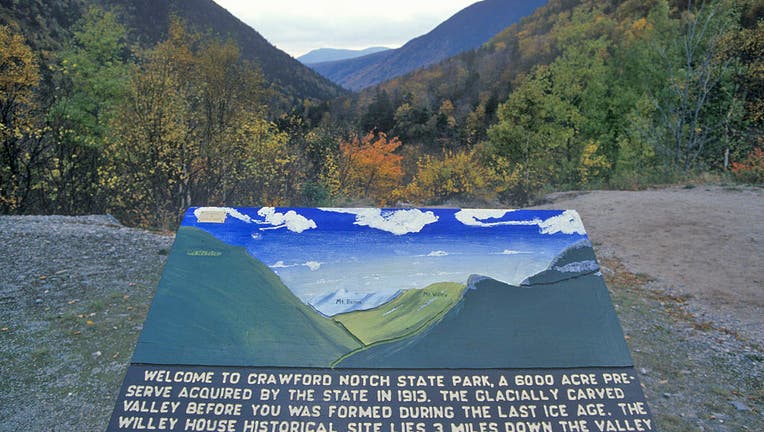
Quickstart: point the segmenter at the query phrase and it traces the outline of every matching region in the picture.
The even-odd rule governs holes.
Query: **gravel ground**
[[[105,428],[134,346],[173,237],[124,227],[112,218],[104,216],[74,217],[15,217],[1,216],[0,221],[0,352],[0,431],[101,431]]]
[[[639,192],[598,192],[554,195],[548,207],[578,209],[592,239],[660,431],[764,431],[764,351],[762,347],[762,272],[764,203],[762,189],[728,189],[704,186],[691,189],[668,189]],[[127,228],[108,216],[68,217],[0,217],[0,431],[104,431],[173,236]]]

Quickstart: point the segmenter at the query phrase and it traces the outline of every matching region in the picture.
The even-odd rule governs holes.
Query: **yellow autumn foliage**
[[[479,195],[483,197],[486,192],[486,187],[489,183],[489,171],[477,161],[472,152],[466,151],[446,151],[441,158],[426,155],[418,161],[416,174],[412,181],[402,190],[401,194],[404,199],[419,203],[437,203],[456,198],[470,199]]]

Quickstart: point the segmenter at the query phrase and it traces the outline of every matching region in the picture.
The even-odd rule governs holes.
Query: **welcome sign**
[[[582,222],[574,211],[437,209],[364,209],[216,208],[190,208],[180,227],[109,424],[107,431],[387,432],[655,431],[624,337]]]

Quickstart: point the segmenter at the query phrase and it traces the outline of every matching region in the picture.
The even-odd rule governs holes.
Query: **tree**
[[[426,155],[419,160],[417,173],[411,181],[402,192],[405,199],[419,203],[441,203],[450,199],[472,199],[479,198],[485,200],[486,196],[486,188],[490,181],[490,172],[478,159],[472,151],[446,151],[441,158]]]
[[[510,95],[507,101],[499,107],[497,124],[488,130],[489,141],[505,172],[511,167],[512,174],[504,174],[510,178],[520,177],[519,184],[534,185],[574,186],[598,177],[606,177],[610,163],[603,159],[616,159],[617,148],[611,133],[611,106],[609,100],[614,92],[612,80],[613,73],[610,63],[612,43],[604,35],[612,26],[612,22],[600,15],[600,10],[581,7],[576,9],[569,23],[560,27],[556,33],[567,48],[549,65],[536,67]],[[583,161],[592,169],[580,169]],[[530,195],[534,191],[527,191],[518,195]]]
[[[670,170],[686,173],[695,168],[709,145],[719,138],[718,131],[723,130],[723,120],[728,112],[735,109],[733,93],[724,96],[724,81],[730,77],[730,63],[719,56],[722,39],[734,22],[734,12],[716,2],[702,3],[697,8],[691,0],[681,17],[681,32],[676,36],[665,39],[659,49],[662,55],[663,64],[658,66],[668,70],[668,84],[655,98],[659,122],[665,127],[666,136],[656,144]]]
[[[392,129],[395,124],[394,115],[395,117],[395,109],[391,100],[388,94],[385,90],[378,90],[372,102],[368,107],[366,112],[362,117],[360,121],[360,129],[367,131],[376,130],[387,133]]]
[[[145,54],[141,65],[133,68],[128,96],[120,114],[120,121],[115,122],[115,138],[109,148],[110,159],[102,174],[103,181],[114,195],[110,206],[132,223],[173,228],[185,209],[193,205],[211,205],[240,202],[284,202],[291,191],[277,189],[273,182],[290,178],[284,168],[290,166],[290,156],[284,148],[285,141],[263,117],[261,76],[251,65],[242,61],[235,43],[188,32],[180,22],[172,21],[169,38]],[[249,189],[247,185],[257,185],[260,189]]]
[[[40,80],[39,70],[34,55],[22,36],[14,33],[6,26],[0,26],[0,213],[5,214],[24,210],[35,183],[35,177],[43,150],[41,143],[42,130],[38,127],[35,117],[36,105],[34,91]]]
[[[400,186],[403,175],[403,171],[401,165],[402,157],[394,152],[403,144],[396,138],[388,139],[387,134],[370,132],[360,139],[356,137],[349,141],[343,139],[340,143],[339,177],[343,192],[348,196],[369,199],[378,204],[385,204],[391,202],[394,189]]]
[[[129,92],[114,127],[115,139],[110,142],[108,150],[109,158],[101,173],[102,182],[110,193],[110,208],[125,222],[138,225],[172,228],[177,220],[184,205],[194,160],[198,157],[198,152],[187,139],[188,131],[185,124],[188,109],[187,102],[190,95],[181,80],[178,70],[185,67],[190,59],[184,49],[166,41],[142,56],[143,65],[132,67]]]
[[[207,38],[194,54],[190,76],[182,77],[191,83],[193,96],[190,101],[190,110],[187,122],[191,134],[190,139],[196,142],[202,162],[203,171],[189,184],[187,202],[212,202],[225,203],[231,199],[231,174],[237,171],[238,161],[230,143],[240,138],[242,126],[261,128],[259,122],[264,116],[262,76],[254,65],[241,59],[239,49],[233,41],[221,41],[215,38]]]
[[[723,40],[720,54],[722,61],[729,62],[733,68],[733,74],[730,80],[724,83],[725,96],[731,96],[734,102],[743,106],[736,111],[734,104],[729,105],[732,110],[727,111],[723,122],[724,132],[722,139],[723,151],[728,150],[730,161],[739,161],[744,159],[764,132],[764,58],[761,54],[764,50],[764,19],[759,19],[757,23],[753,23],[751,27],[739,30],[733,27],[727,34]],[[730,95],[730,91],[736,92]]]
[[[44,185],[49,211],[67,214],[87,213],[104,211],[104,199],[101,195],[98,175],[98,171],[118,106],[127,94],[129,79],[129,51],[126,44],[126,28],[117,22],[116,15],[92,6],[75,28],[71,42],[61,54],[61,59],[56,68],[55,85],[57,89],[54,101],[48,112],[47,120],[51,128],[51,151],[48,170]]]

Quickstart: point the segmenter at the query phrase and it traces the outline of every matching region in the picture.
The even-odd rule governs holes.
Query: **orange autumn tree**
[[[370,132],[360,139],[356,137],[349,141],[341,140],[339,144],[340,154],[339,178],[341,185],[341,191],[348,197],[369,199],[380,205],[388,204],[392,199],[393,191],[400,186],[403,175],[403,171],[401,163],[403,156],[394,153],[403,143],[396,137],[388,139],[387,135],[381,132],[377,133]]]

